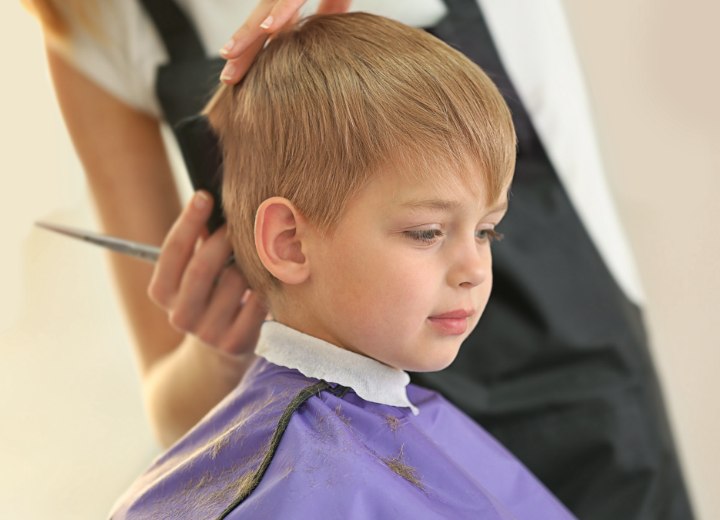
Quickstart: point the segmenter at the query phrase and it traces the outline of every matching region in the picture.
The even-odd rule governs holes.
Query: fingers
[[[238,58],[228,60],[223,69],[220,76],[220,80],[224,83],[230,85],[237,84],[244,76],[254,61],[257,55],[263,47],[267,39],[268,35],[262,34],[256,40],[248,44]]]
[[[284,25],[277,28],[277,32],[279,32],[283,30],[288,29],[296,24],[300,18],[300,10],[296,11],[294,15],[286,21]],[[270,35],[268,40],[272,39],[274,35]]]
[[[195,335],[208,344],[230,353],[237,354],[253,351],[267,312],[264,302],[253,291],[249,291],[247,282],[237,267],[226,265],[231,253],[231,244],[227,237],[227,229],[224,225],[207,238],[206,224],[212,209],[212,197],[204,192],[197,192],[178,218],[165,239],[148,291],[150,298],[169,313],[170,323],[178,330]]]
[[[227,84],[236,84],[244,75],[254,60],[257,54],[262,48],[268,36],[261,25],[271,11],[275,0],[261,0],[247,19],[219,52],[222,57],[228,60],[223,69],[220,76],[221,81]]]
[[[182,331],[195,333],[199,323],[206,314],[211,296],[216,288],[218,279],[222,276],[227,260],[231,253],[231,246],[226,236],[226,226],[222,226],[214,233],[197,249],[187,265],[181,283],[179,291],[173,305],[170,315],[171,324]],[[246,287],[242,286],[237,297],[239,301]]]
[[[335,14],[344,13],[348,11],[351,4],[351,0],[322,0],[317,10],[317,14]]]
[[[193,255],[198,238],[202,237],[206,232],[206,223],[211,213],[213,202],[211,195],[203,191],[199,191],[193,197],[174,224],[165,239],[148,288],[148,296],[158,305],[166,309],[170,307],[178,293],[185,270],[190,259]]]
[[[235,32],[231,38],[220,51],[221,56],[228,60],[220,76],[221,81],[230,85],[238,83],[245,74],[262,48],[269,35],[284,27],[296,16],[306,0],[261,0],[257,6],[242,26]]]
[[[279,28],[286,26],[290,20],[298,15],[300,8],[304,5],[306,0],[278,0],[273,7],[267,18],[264,19],[260,26],[260,27],[270,34]]]
[[[219,346],[237,316],[238,312],[242,312],[244,294],[247,292],[248,285],[245,279],[237,268],[231,266],[223,270],[217,281],[207,308],[202,318],[196,327],[195,334],[207,344]]]
[[[233,354],[238,354],[253,351],[259,337],[260,329],[268,314],[268,309],[264,300],[254,291],[250,291],[248,296],[241,310],[237,315],[228,333],[218,346],[223,351]]]
[[[229,85],[236,84],[242,79],[269,37],[276,32],[295,23],[299,17],[300,10],[307,0],[261,0],[248,18],[220,51],[220,55],[228,60],[220,76],[222,82]],[[318,9],[318,14],[331,14],[347,12],[351,4],[351,0],[322,0]]]
[[[265,31],[260,26],[270,13],[274,4],[274,0],[261,0],[254,10],[240,27],[232,36],[219,52],[221,56],[227,59],[233,59],[237,58],[254,42],[259,38],[264,35]]]

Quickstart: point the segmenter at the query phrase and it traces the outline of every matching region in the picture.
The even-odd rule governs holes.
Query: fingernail
[[[233,76],[236,69],[235,68],[234,64],[231,62],[227,62],[229,63],[226,63],[221,73],[220,79],[225,81],[234,79],[233,78]]]
[[[231,52],[233,48],[235,43],[234,39],[230,39],[219,51],[220,55],[225,56],[226,56]]]
[[[193,202],[197,209],[204,209],[209,204],[210,200],[207,194],[203,192],[198,192],[195,196]]]
[[[260,28],[268,30],[272,25],[273,21],[274,20],[272,15],[270,15],[260,24]]]

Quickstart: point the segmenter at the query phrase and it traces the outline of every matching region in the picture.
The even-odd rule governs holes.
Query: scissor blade
[[[49,230],[68,236],[95,244],[124,254],[133,256],[151,262],[155,262],[160,254],[160,248],[158,247],[100,234],[44,222],[36,222],[35,224],[40,227]]]

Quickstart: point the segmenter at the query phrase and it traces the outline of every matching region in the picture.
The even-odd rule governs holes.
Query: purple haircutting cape
[[[360,398],[349,388],[304,376],[298,370],[281,367],[259,357],[239,386],[189,433],[155,461],[115,505],[112,519],[341,519],[345,520],[420,519],[522,519],[543,520],[575,518],[519,461],[476,424],[437,393],[412,385],[407,386],[408,398],[421,412],[414,416],[410,409],[374,403]]]

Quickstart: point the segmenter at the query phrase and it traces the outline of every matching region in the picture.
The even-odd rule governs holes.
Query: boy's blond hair
[[[223,199],[229,235],[239,266],[252,287],[264,294],[277,287],[277,282],[261,263],[254,246],[254,218],[260,203],[273,195],[288,198],[309,222],[328,234],[340,219],[347,201],[376,173],[390,171],[447,183],[459,179],[480,190],[488,201],[496,201],[511,178],[515,161],[515,135],[508,107],[490,79],[466,57],[424,31],[364,12],[329,16],[315,16],[276,36],[265,48],[240,84],[220,90],[205,110],[223,147]]]

